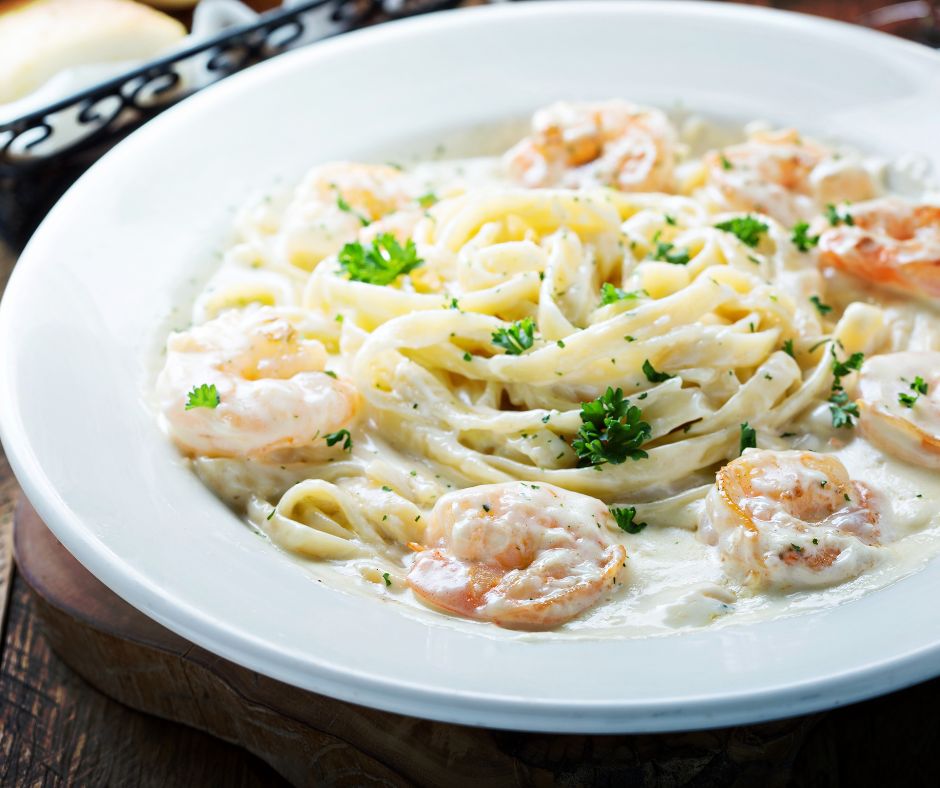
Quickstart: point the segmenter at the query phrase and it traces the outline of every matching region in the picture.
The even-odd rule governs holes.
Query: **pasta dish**
[[[238,214],[234,241],[194,305],[192,327],[170,334],[155,391],[163,426],[201,479],[258,532],[336,585],[382,596],[420,610],[512,629],[639,634],[767,617],[844,601],[910,572],[937,552],[940,491],[940,203],[893,194],[880,162],[782,129],[753,128],[743,137],[712,147],[694,144],[694,124],[676,125],[661,111],[614,100],[592,104],[560,103],[536,111],[526,135],[500,157],[425,161],[411,166],[341,162],[318,165],[291,191],[254,201]]]

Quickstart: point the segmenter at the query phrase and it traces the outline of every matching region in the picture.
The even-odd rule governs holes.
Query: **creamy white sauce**
[[[701,543],[691,528],[702,501],[695,497],[675,520],[681,528],[652,523],[639,534],[615,534],[628,553],[625,582],[592,609],[552,631],[543,633],[510,633],[479,622],[441,615],[425,607],[404,585],[410,556],[405,552],[340,561],[308,560],[285,551],[285,557],[302,565],[312,578],[344,593],[360,594],[394,603],[396,613],[418,616],[427,622],[495,636],[546,639],[581,637],[623,638],[662,635],[693,627],[742,625],[847,603],[916,571],[940,552],[940,474],[886,457],[854,431],[832,431],[825,406],[793,427],[796,437],[771,439],[774,448],[803,448],[834,453],[845,465],[851,477],[874,489],[881,511],[880,526],[883,540],[875,566],[848,582],[829,588],[790,592],[756,592],[733,582],[724,571],[717,548]],[[827,273],[834,306],[840,310],[853,300],[887,305],[893,317],[890,330],[909,337],[926,330],[923,347],[940,347],[940,324],[931,306],[914,306],[904,298],[874,290],[843,274]],[[284,466],[246,473],[245,467],[197,460],[196,469],[205,482],[237,508],[253,494],[264,499],[303,477],[303,467]],[[492,185],[503,177],[495,157],[420,162],[410,173],[429,191]],[[445,467],[415,459],[408,462],[415,471],[398,479],[400,489],[409,489],[412,499],[429,508],[442,493],[462,485],[448,475]],[[390,475],[394,451],[382,438],[382,427],[365,424],[349,461],[365,467],[378,462]],[[504,128],[461,136],[437,151],[440,156],[473,150],[495,151],[520,135]],[[690,153],[729,141],[738,133],[712,127],[694,118],[685,122],[682,135]],[[267,212],[274,216],[283,209],[289,194],[285,189],[249,209],[256,226],[264,226]],[[261,539],[269,540],[260,527],[270,508],[260,503],[248,515]],[[350,373],[343,356],[331,357],[330,368],[341,374]],[[204,294],[197,305],[197,312],[209,310]],[[214,276],[213,284],[224,283],[224,273]],[[911,179],[910,167],[901,167],[904,178]],[[793,272],[794,282],[807,273]]]

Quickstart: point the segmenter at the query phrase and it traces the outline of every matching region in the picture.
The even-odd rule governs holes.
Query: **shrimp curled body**
[[[707,495],[699,529],[699,538],[718,547],[727,569],[750,585],[788,590],[838,584],[860,574],[877,560],[880,534],[878,527],[879,514],[871,491],[861,483],[851,480],[841,462],[833,456],[804,451],[777,451],[749,449],[718,472],[715,485]]]
[[[472,487],[445,495],[436,503],[428,524],[427,540],[430,545],[417,555],[409,572],[408,584],[420,598],[447,611],[513,628],[545,629],[557,626],[590,607],[617,582],[627,556],[624,548],[608,536],[617,528],[607,507],[599,500],[550,485],[512,482]]]
[[[940,206],[912,204],[898,198],[885,198],[847,206],[844,212],[851,217],[852,225],[845,223],[823,230],[818,245],[821,264],[841,270],[871,282],[910,294],[940,298]]]
[[[866,439],[885,452],[908,462],[925,467],[940,470],[940,352],[920,352],[911,351],[880,355],[867,360],[862,367],[859,382],[859,428]]]
[[[369,241],[379,233],[390,232],[403,239],[408,236],[422,213],[419,204],[415,202],[416,188],[405,174],[390,166],[337,162],[318,167],[311,171],[297,188],[293,199],[286,209],[282,229],[283,256],[293,265],[311,271],[321,260],[339,251],[344,244],[358,240]]]
[[[572,104],[560,102],[539,110],[533,116],[532,133],[507,152],[504,161],[513,178],[526,187],[561,186],[575,188],[594,186],[609,186],[629,192],[645,191],[656,192],[672,190],[676,142],[676,134],[665,115],[657,110],[641,108],[619,100],[592,104]]]
[[[303,337],[302,318],[295,312],[268,307],[224,311],[218,318],[173,335],[167,341],[167,358],[157,383],[157,397],[171,437],[182,450],[192,455],[223,457],[249,457],[263,455],[275,450],[303,448],[352,423],[359,406],[359,394],[350,383],[325,374],[326,350],[319,341]],[[189,391],[204,384],[215,386],[220,401],[216,407],[186,408]]]
[[[850,159],[840,159],[822,145],[802,137],[793,129],[754,133],[746,142],[709,153],[705,158],[706,180],[719,207],[725,210],[762,212],[787,225],[813,216],[827,203],[864,200],[873,197],[877,191],[876,183],[864,168]]]

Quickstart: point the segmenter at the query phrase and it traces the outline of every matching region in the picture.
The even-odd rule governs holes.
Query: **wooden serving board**
[[[763,783],[766,787],[787,784],[793,762],[816,718],[808,717],[756,726],[668,735],[612,736],[554,735],[502,732],[427,721],[361,707],[297,689],[231,663],[192,644],[141,614],[104,586],[77,562],[50,532],[22,497],[15,519],[14,548],[18,568],[36,597],[36,608],[53,650],[90,684],[127,706],[203,730],[257,754],[294,785],[381,786],[566,786],[595,784],[700,786]]]

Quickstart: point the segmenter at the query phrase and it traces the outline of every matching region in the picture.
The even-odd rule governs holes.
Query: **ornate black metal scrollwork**
[[[460,0],[312,0],[265,13],[249,25],[233,28],[155,60],[10,121],[0,123],[0,234],[18,247],[48,207],[72,180],[101,154],[130,131],[175,102],[206,85],[298,45],[387,19],[399,18],[457,6]]]

